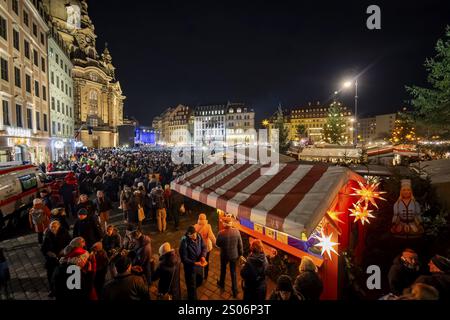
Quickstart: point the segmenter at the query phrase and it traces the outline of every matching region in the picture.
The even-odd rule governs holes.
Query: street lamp
[[[355,98],[354,96],[355,102],[354,101],[355,107],[355,115],[354,122],[355,126],[354,133],[354,147],[356,148],[358,140],[358,132],[357,113],[358,91],[357,90],[358,86],[358,82],[356,78],[354,81],[355,91]],[[351,87],[353,83],[353,80],[348,80],[343,83],[342,86],[343,89],[347,89]]]

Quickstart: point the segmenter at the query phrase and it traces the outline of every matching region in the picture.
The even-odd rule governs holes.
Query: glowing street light
[[[342,85],[342,89],[349,89],[354,83],[355,89],[355,115],[354,119],[355,127],[354,133],[355,131],[354,138],[354,144],[355,148],[357,146],[358,138],[357,129],[358,131],[357,118],[357,110],[358,90],[358,81],[356,78],[353,82],[353,80],[349,80],[345,81]]]
[[[350,88],[352,84],[352,82],[350,81],[345,81],[343,84],[343,88]]]

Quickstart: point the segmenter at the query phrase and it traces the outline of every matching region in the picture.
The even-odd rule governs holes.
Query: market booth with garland
[[[170,183],[172,189],[192,199],[217,209],[219,219],[221,215],[232,215],[236,221],[235,225],[250,237],[259,239],[271,247],[282,251],[299,260],[305,256],[310,257],[318,268],[324,284],[322,299],[339,299],[344,273],[341,254],[351,246],[355,256],[360,256],[364,245],[364,223],[368,223],[373,216],[371,206],[376,206],[375,199],[381,196],[376,190],[377,185],[369,184],[359,175],[344,167],[321,164],[309,165],[294,163],[282,163],[268,171],[268,167],[257,164],[206,164],[199,166]]]

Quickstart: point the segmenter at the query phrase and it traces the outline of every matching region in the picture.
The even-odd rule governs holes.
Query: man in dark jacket
[[[149,286],[151,284],[152,262],[152,253],[151,240],[149,236],[143,234],[139,228],[133,231],[131,235],[135,243],[134,251],[135,253],[135,260],[133,264],[135,266],[139,266],[142,268],[143,274]]]
[[[224,229],[219,232],[217,237],[216,244],[220,249],[220,261],[221,263],[220,280],[216,281],[219,287],[224,288],[225,286],[226,269],[228,262],[230,266],[230,271],[232,282],[232,291],[233,297],[236,297],[238,292],[237,283],[236,264],[239,258],[243,253],[243,245],[241,235],[239,231],[232,226],[232,218],[228,216],[224,218],[223,217],[222,221]]]
[[[266,275],[268,264],[268,262],[264,252],[263,243],[259,240],[254,240],[251,244],[250,249],[250,253],[245,264],[242,268],[240,273],[243,280],[244,281],[243,290],[244,293],[243,298],[244,301],[261,301],[266,299]]]
[[[115,266],[118,273],[114,279],[105,285],[103,292],[103,299],[110,301],[137,300],[145,301],[150,300],[150,294],[149,287],[142,277],[132,273],[132,264],[130,259],[126,256],[122,256],[115,262]]]
[[[188,293],[188,300],[197,300],[197,287],[201,284],[203,277],[203,268],[206,264],[206,260],[207,248],[201,236],[198,235],[194,226],[189,226],[185,235],[181,241],[179,250],[180,254],[180,257],[184,267],[186,285]]]
[[[75,209],[77,214],[81,209],[85,209],[86,210],[89,217],[90,217],[94,216],[95,212],[95,208],[94,203],[90,200],[86,194],[81,194],[79,199],[79,203],[77,204]]]
[[[60,221],[52,221],[44,235],[43,243],[41,247],[41,251],[46,259],[45,266],[47,273],[47,277],[49,284],[50,288],[50,292],[49,296],[53,296],[52,279],[53,274],[55,270],[59,263],[58,261],[61,256],[62,258],[64,248],[71,242],[71,238],[67,230],[61,227]]]
[[[158,265],[153,275],[152,276],[152,280],[155,281],[159,279],[158,286],[158,294],[161,295],[170,294],[173,300],[181,300],[180,275],[180,266],[181,264],[180,259],[174,249],[173,250],[168,242],[166,242],[160,247],[159,252],[160,256]]]
[[[85,240],[87,248],[92,248],[93,244],[101,240],[103,236],[103,233],[100,225],[97,219],[93,216],[89,217],[86,209],[80,209],[78,212],[78,218],[74,225],[73,232],[73,237],[83,237]]]
[[[394,259],[393,264],[390,269],[388,275],[390,290],[390,292],[397,296],[399,296],[403,294],[404,289],[409,288],[414,282],[420,274],[420,268],[417,254],[414,250],[410,249],[405,249],[400,256],[398,256]]]
[[[430,261],[428,265],[430,269],[431,275],[425,276],[420,276],[414,283],[423,283],[431,286],[435,288],[439,293],[439,299],[447,302],[450,298],[450,259],[439,255],[435,255]]]
[[[76,217],[77,213],[75,209],[75,201],[74,196],[76,189],[75,191],[75,186],[71,184],[69,184],[64,180],[63,184],[60,189],[59,192],[63,200],[65,208],[66,214],[72,214],[72,216]]]

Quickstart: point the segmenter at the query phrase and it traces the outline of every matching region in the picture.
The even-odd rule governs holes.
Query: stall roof
[[[341,188],[347,184],[349,180],[364,181],[362,177],[347,168],[338,166],[330,166],[323,164],[307,165],[295,163],[280,163],[277,171],[271,175],[264,174],[264,167],[259,164],[206,164],[198,167],[180,177],[171,183],[171,188],[186,196],[215,208],[222,210],[237,217],[247,219],[251,221],[286,233],[299,239],[304,231],[308,238],[315,229],[329,209]]]
[[[323,148],[311,147],[309,148],[305,148],[298,154],[299,158],[311,157],[322,158],[334,158],[338,157],[341,158],[345,157],[350,158],[361,158],[361,149],[349,148]]]

